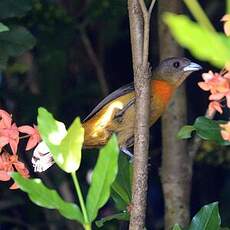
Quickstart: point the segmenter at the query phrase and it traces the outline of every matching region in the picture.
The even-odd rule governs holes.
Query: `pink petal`
[[[26,169],[25,164],[19,161],[16,163],[14,163],[14,165],[17,171],[24,177],[28,178],[29,176],[29,172],[27,168]]]
[[[207,72],[209,73],[204,73],[202,74],[202,78],[206,81],[208,81],[212,79],[213,79],[214,75],[215,74],[211,71]]]
[[[215,93],[217,94],[212,94],[209,96],[209,100],[220,100],[226,95],[223,93]]]
[[[5,172],[7,171],[0,170],[0,181],[6,181],[10,180],[11,177],[9,172]]]
[[[209,103],[208,112],[210,114],[211,114],[216,111],[217,111],[222,114],[223,112],[222,107],[221,109],[221,104],[220,103],[216,101],[213,101]]]
[[[26,150],[27,151],[35,147],[40,141],[40,136],[34,135],[30,137],[27,143]]]
[[[19,132],[25,133],[31,135],[35,133],[36,132],[34,128],[28,125],[26,125],[18,127]]]
[[[226,96],[227,103],[227,107],[230,108],[230,91]]]
[[[228,21],[224,23],[224,31],[227,36],[230,36],[230,22]]]
[[[202,82],[198,82],[198,86],[205,91],[209,91],[210,89],[210,87],[208,83]]]
[[[223,139],[227,141],[230,141],[230,133],[224,130],[222,130],[221,133]]]
[[[10,114],[5,111],[0,109],[0,117],[3,119],[1,121],[4,123],[5,127],[10,127],[12,122],[12,118]]]
[[[225,14],[221,19],[221,21],[230,21],[230,14]]]
[[[13,154],[16,154],[17,152],[18,145],[19,141],[19,138],[15,139],[10,139],[9,144],[11,148]]]
[[[11,190],[18,189],[20,187],[14,182],[10,187]]]
[[[0,139],[0,149],[9,143],[9,138],[4,136],[1,136]]]

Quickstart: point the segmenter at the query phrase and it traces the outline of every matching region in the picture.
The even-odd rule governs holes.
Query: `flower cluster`
[[[0,110],[0,181],[9,181],[11,178],[11,173],[16,171],[26,178],[29,177],[29,172],[24,163],[20,161],[17,152],[18,150],[19,140],[26,138],[29,138],[26,147],[26,151],[27,151],[35,147],[41,139],[36,126],[31,127],[27,125],[17,127],[16,123],[14,123],[10,114],[3,110]],[[9,189],[16,189],[17,185],[14,183]],[[27,134],[23,136],[20,133]]]
[[[219,113],[223,113],[223,106],[222,102],[226,99],[228,109],[229,107],[230,109],[230,74],[228,71],[224,71],[221,73],[214,73],[211,70],[207,73],[202,74],[202,79],[203,77],[204,82],[199,82],[198,84],[200,88],[206,91],[210,91],[211,94],[208,99],[212,101],[209,104],[208,113],[210,116],[213,112],[218,111]]]
[[[223,112],[223,106],[224,108],[223,102],[226,101],[227,107],[230,108],[230,72],[227,70],[225,70],[219,73],[212,73],[214,72],[210,71],[207,73],[202,74],[203,82],[199,82],[198,84],[200,88],[206,91],[210,91],[211,95],[209,97],[210,102],[208,108],[208,115],[210,115],[216,112],[216,111],[222,114]],[[227,124],[220,125],[221,129],[222,127],[221,134],[224,140],[229,141],[230,141],[230,122],[227,123]]]

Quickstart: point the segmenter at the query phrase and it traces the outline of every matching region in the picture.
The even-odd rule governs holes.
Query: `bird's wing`
[[[117,98],[133,91],[134,89],[134,84],[132,83],[128,83],[130,84],[127,84],[118,89],[110,94],[101,101],[91,112],[84,120],[85,123],[88,120],[95,114],[103,107],[110,102]]]

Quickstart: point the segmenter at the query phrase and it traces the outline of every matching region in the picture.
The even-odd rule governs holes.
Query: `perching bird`
[[[130,155],[128,148],[134,144],[135,107],[135,97],[134,84],[130,83],[120,88],[109,95],[97,105],[85,119],[82,124],[85,130],[84,145],[85,148],[96,148],[101,147],[106,144],[111,135],[115,133],[117,137],[119,146],[122,151]],[[201,69],[201,66],[185,58],[180,58],[172,57],[174,58],[169,58],[161,62],[158,67],[154,70],[151,79],[151,83],[150,90],[151,94],[150,105],[150,127],[155,123],[165,110],[175,91],[191,73]],[[54,163],[51,155],[48,151],[48,149],[41,154],[39,146],[35,150],[32,162],[36,171],[44,171]]]

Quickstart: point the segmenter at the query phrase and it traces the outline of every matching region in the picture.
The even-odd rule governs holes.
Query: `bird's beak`
[[[188,72],[186,71],[192,72],[193,71],[197,71],[203,68],[200,66],[200,65],[193,62],[191,62],[188,66],[184,67],[183,71]]]

